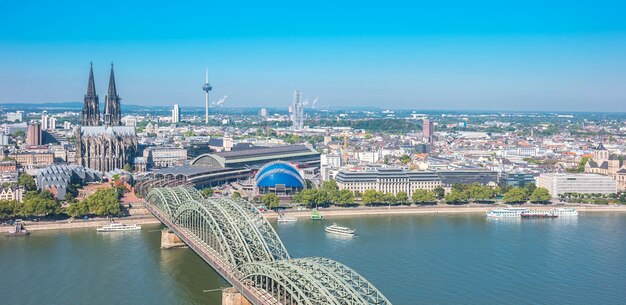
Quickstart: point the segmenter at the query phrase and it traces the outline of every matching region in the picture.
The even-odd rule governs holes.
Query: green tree
[[[16,138],[20,137],[24,137],[26,135],[24,131],[22,130],[18,130],[13,133],[13,134]]]
[[[381,203],[382,201],[382,194],[379,192],[373,189],[369,189],[364,192],[362,197],[363,201],[364,204],[369,205],[376,203]]]
[[[213,189],[209,187],[207,188],[205,188],[201,190],[201,194],[206,198],[211,197],[213,194]]]
[[[530,196],[530,201],[534,203],[545,203],[550,201],[552,197],[547,189],[541,187],[535,189]]]
[[[66,209],[66,213],[68,216],[75,217],[81,217],[89,214],[89,208],[84,199],[83,201],[75,202],[69,205]]]
[[[240,198],[242,197],[240,193],[238,192],[234,192],[232,195],[233,198]]]
[[[537,188],[535,184],[533,183],[529,183],[524,186],[524,187],[527,194],[532,194]]]
[[[451,204],[455,204],[464,203],[468,202],[470,198],[470,194],[469,191],[463,190],[453,189],[450,193],[445,196],[446,203]]]
[[[443,199],[445,195],[445,189],[441,186],[437,186],[433,191],[437,199]]]
[[[128,172],[132,172],[132,168],[130,164],[126,163],[128,164],[125,164],[123,169]]]
[[[118,193],[115,189],[111,188],[101,188],[91,195],[83,200],[88,207],[90,214],[101,216],[110,216],[119,214],[121,210],[120,209]]]
[[[408,202],[408,196],[406,192],[401,191],[396,194],[396,201],[401,204],[407,204]]]
[[[505,195],[503,199],[505,203],[524,203],[526,200],[527,195],[524,189],[517,187],[513,187],[515,188],[510,189]]]
[[[400,162],[406,165],[407,164],[410,162],[411,162],[411,157],[409,155],[405,154],[403,155],[399,158]]]
[[[21,215],[26,217],[31,216],[44,216],[48,215],[57,214],[60,210],[60,206],[58,202],[52,198],[54,197],[50,192],[46,191],[40,193],[34,192],[29,192],[24,195],[23,203],[22,204]]]
[[[473,184],[469,187],[469,191],[470,197],[471,199],[477,202],[482,202],[490,200],[494,198],[495,198],[495,194],[494,190],[490,187],[488,186],[484,186],[477,184]]]
[[[334,202],[338,205],[350,205],[354,203],[354,194],[350,191],[345,189],[343,190],[338,191],[338,197],[336,202]]]
[[[35,181],[32,176],[26,173],[20,173],[19,177],[18,178],[18,185],[22,186],[28,191],[33,191],[37,189]]]
[[[392,204],[396,204],[397,200],[396,196],[392,193],[383,193],[382,196],[382,202],[392,205]]]
[[[12,200],[0,200],[0,219],[6,219],[20,214],[20,203],[16,201]]]
[[[416,204],[418,204],[431,203],[436,201],[435,194],[433,191],[422,189],[418,189],[413,192],[412,197],[412,201]]]
[[[262,203],[270,208],[274,208],[278,207],[280,201],[279,197],[276,194],[270,193],[266,194],[265,194],[261,197],[261,201]]]
[[[589,157],[582,157],[579,163],[577,170],[579,172],[584,172],[584,170],[585,166],[589,159]]]

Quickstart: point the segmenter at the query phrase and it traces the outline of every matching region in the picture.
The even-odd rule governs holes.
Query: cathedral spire
[[[93,64],[91,61],[88,83],[87,92],[84,98],[84,103],[82,117],[82,126],[95,126],[99,125],[99,100],[96,92],[93,71]]]
[[[105,125],[110,126],[117,126],[121,125],[121,113],[120,98],[117,93],[114,72],[114,67],[112,62],[108,89],[107,94],[105,98],[105,104],[104,121]]]

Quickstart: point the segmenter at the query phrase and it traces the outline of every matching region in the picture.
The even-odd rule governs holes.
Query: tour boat
[[[325,231],[328,233],[338,234],[343,235],[349,235],[351,236],[355,234],[355,231],[356,230],[345,227],[339,226],[335,224],[333,224],[333,225],[325,227]]]
[[[486,214],[487,217],[498,218],[520,218],[522,213],[530,211],[526,208],[505,208],[503,209],[496,209],[488,211]]]
[[[578,216],[578,213],[576,209],[574,208],[557,208],[552,210],[553,212],[554,213],[560,217],[573,217]]]
[[[525,219],[534,218],[556,218],[559,216],[551,211],[533,210],[529,210],[521,213],[521,218]]]
[[[314,209],[311,216],[309,217],[313,220],[320,220],[324,219],[324,216],[315,209]]]
[[[109,225],[98,228],[97,229],[98,232],[111,232],[126,231],[141,230],[141,227],[134,224],[129,225],[125,224],[111,222]]]
[[[7,232],[6,235],[9,236],[25,236],[30,234],[30,233],[24,226],[21,220],[19,219],[15,221],[15,227]]]
[[[293,217],[285,216],[284,214],[280,214],[280,215],[277,220],[277,222],[281,223],[296,222],[298,221],[298,219],[297,217]]]

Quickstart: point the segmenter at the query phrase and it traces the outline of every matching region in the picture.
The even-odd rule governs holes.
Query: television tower
[[[212,86],[209,84],[208,79],[208,67],[206,70],[206,74],[205,83],[202,88],[205,93],[206,104],[205,115],[205,122],[208,126],[209,122],[209,92],[212,90]]]

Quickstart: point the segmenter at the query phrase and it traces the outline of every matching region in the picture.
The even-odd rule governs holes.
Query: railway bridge
[[[291,258],[283,244],[271,225],[251,203],[242,199],[228,198],[204,198],[196,189],[186,186],[151,188],[145,195],[147,209],[154,215],[246,298],[252,304],[334,304],[339,305],[362,304],[391,304],[376,288],[363,277],[345,265],[330,259],[318,257]]]

